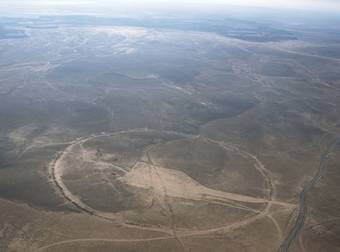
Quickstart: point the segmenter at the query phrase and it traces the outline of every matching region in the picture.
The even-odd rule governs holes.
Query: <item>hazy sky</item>
[[[7,4],[16,3],[28,4],[51,5],[76,5],[80,4],[87,5],[108,4],[106,5],[119,4],[147,4],[172,4],[176,3],[178,4],[185,3],[194,4],[192,3],[201,4],[216,4],[250,6],[258,6],[283,8],[287,7],[296,8],[333,8],[335,7],[340,8],[340,0],[124,0],[126,1],[120,0],[1,0],[1,2],[7,2]]]
[[[0,0],[0,16],[7,12],[9,13],[21,10],[21,11],[38,10],[44,14],[44,11],[50,13],[54,10],[69,12],[75,11],[74,12],[86,10],[97,12],[106,8],[112,9],[116,8],[117,9],[127,7],[134,7],[136,6],[140,8],[146,7],[160,7],[168,5],[185,6],[191,5],[198,6],[207,6],[212,7],[217,5],[220,6],[226,6],[230,5],[256,7],[262,7],[288,9],[312,10],[331,11],[340,11],[340,0]]]

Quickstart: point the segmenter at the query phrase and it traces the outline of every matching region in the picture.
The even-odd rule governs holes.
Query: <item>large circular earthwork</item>
[[[70,145],[52,162],[50,171],[58,191],[69,201],[79,209],[90,214],[122,224],[135,227],[150,228],[154,230],[176,230],[183,233],[193,230],[201,231],[214,229],[230,225],[258,215],[267,205],[270,200],[270,186],[262,165],[256,157],[233,146],[203,137],[168,131],[160,131],[141,129],[111,133],[103,133],[76,140]]]

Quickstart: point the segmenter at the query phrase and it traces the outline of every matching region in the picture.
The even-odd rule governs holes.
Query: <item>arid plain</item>
[[[214,32],[144,27],[95,25],[81,26],[68,24],[38,25],[24,20],[19,22],[27,37],[0,39],[0,251],[191,251],[238,251],[291,251],[295,252],[340,251],[340,143],[340,59],[338,41],[314,30],[289,30],[289,34],[298,34],[296,38],[253,38],[253,31],[245,36],[227,36]],[[309,43],[311,37],[323,38]]]

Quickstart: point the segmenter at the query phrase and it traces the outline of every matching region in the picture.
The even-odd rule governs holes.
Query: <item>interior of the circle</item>
[[[118,219],[129,224],[163,227],[174,227],[185,229],[207,229],[212,228],[258,214],[268,201],[265,180],[257,169],[253,159],[237,149],[202,137],[190,136],[173,132],[142,132],[137,131],[113,134],[105,134],[80,140],[67,148],[59,159],[55,168],[64,188],[70,199],[74,199],[78,204],[98,215]]]

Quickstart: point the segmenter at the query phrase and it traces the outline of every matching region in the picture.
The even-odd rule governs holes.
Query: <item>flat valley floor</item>
[[[35,252],[80,251],[129,251],[254,252],[288,251],[297,252],[340,251],[340,116],[340,64],[340,45],[327,39],[307,42],[311,36],[320,37],[317,33],[301,33],[301,38],[293,40],[258,42],[222,36],[215,33],[131,27],[81,26],[62,25],[57,27],[26,28],[27,38],[0,39],[0,251],[31,251]]]

